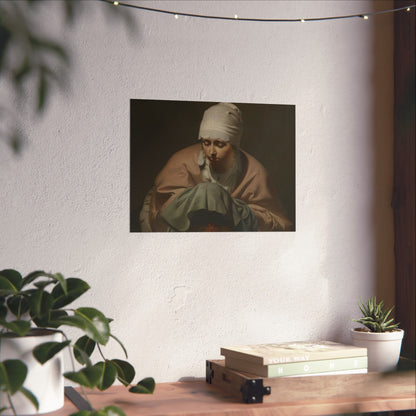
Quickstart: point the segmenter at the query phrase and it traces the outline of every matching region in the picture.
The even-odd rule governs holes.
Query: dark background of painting
[[[216,102],[201,102],[154,100],[130,99],[130,232],[140,232],[139,215],[144,197],[152,186],[156,176],[174,152],[197,142],[200,122],[204,111]],[[234,102],[242,111],[244,126],[241,148],[253,156],[262,163],[270,175],[277,189],[281,201],[294,225],[295,221],[295,105],[287,105],[239,103]]]

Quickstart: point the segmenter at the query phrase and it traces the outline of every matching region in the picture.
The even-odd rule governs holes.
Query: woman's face
[[[209,160],[211,166],[214,171],[221,173],[225,172],[233,166],[234,158],[234,150],[230,143],[219,139],[203,138],[201,140],[202,148],[206,156]]]

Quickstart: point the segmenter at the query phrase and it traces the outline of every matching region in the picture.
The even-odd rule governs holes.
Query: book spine
[[[290,378],[298,377],[302,377],[323,376],[337,375],[356,374],[365,374],[368,372],[366,367],[362,369],[357,369],[338,371],[330,372],[316,373],[312,373],[296,375],[286,376]]]
[[[271,365],[267,366],[267,377],[280,377],[293,375],[310,374],[359,369],[367,369],[367,356],[363,356],[361,357],[355,357],[339,359],[313,361],[298,363],[290,363],[282,365]]]

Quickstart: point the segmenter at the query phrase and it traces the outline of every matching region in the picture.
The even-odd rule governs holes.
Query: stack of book
[[[367,373],[367,349],[351,345],[347,345],[330,341],[308,342],[298,342],[271,344],[265,344],[225,347],[221,348],[221,353],[225,358],[225,367],[235,370],[249,373],[263,377],[277,377],[344,374]]]

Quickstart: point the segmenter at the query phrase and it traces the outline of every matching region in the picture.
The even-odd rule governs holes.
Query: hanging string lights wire
[[[164,14],[172,15],[175,19],[179,19],[179,17],[186,17],[217,20],[226,20],[256,22],[299,22],[303,23],[305,22],[322,21],[346,19],[358,18],[366,20],[373,16],[383,14],[404,11],[409,12],[416,7],[416,4],[392,9],[366,13],[337,16],[322,17],[304,18],[285,19],[279,18],[247,18],[239,17],[236,13],[233,17],[197,14],[181,12],[152,8],[118,1],[108,0],[100,0],[102,1],[116,6],[127,7],[150,12]]]

